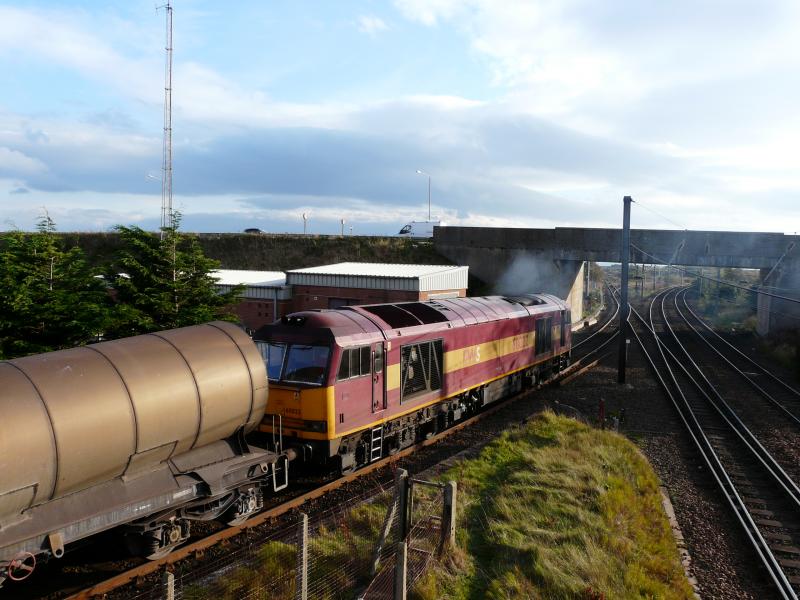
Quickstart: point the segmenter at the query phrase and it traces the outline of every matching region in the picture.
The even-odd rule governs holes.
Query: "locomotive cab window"
[[[371,351],[369,346],[363,346],[363,347],[344,349],[342,355],[337,376],[337,380],[344,380],[370,374]]]
[[[323,384],[330,353],[330,348],[326,346],[306,345],[290,345],[285,361],[282,380],[287,382],[319,385]]]
[[[443,346],[443,341],[439,339],[431,341],[401,346],[401,403],[420,395],[433,391],[440,390],[442,386]]]
[[[552,350],[552,326],[551,328],[552,318],[541,318],[536,321],[535,328],[536,333],[535,344],[535,350],[536,354],[545,353]]]
[[[268,343],[257,341],[255,342],[262,356],[266,367],[269,380],[276,381],[280,379],[282,365],[286,349],[286,344],[278,343]]]

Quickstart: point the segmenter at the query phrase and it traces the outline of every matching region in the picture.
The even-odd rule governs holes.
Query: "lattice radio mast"
[[[173,228],[173,214],[172,203],[173,197],[172,170],[172,74],[173,52],[173,19],[171,2],[168,0],[163,7],[166,11],[166,40],[165,49],[166,53],[165,70],[164,124],[163,133],[162,180],[162,195],[161,218],[162,238],[163,236],[163,228]]]

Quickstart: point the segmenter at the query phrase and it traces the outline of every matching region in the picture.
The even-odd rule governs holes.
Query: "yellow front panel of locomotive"
[[[271,432],[271,415],[281,415],[284,432],[295,431],[300,439],[332,439],[335,435],[335,429],[334,406],[335,390],[334,386],[314,388],[286,388],[272,385],[270,388],[267,412],[261,430]],[[304,431],[304,421],[325,421],[327,425],[327,433]]]

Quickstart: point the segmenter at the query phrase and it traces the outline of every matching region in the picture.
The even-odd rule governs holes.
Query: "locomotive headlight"
[[[327,430],[327,421],[304,420],[304,429],[314,432],[321,433],[325,433]]]

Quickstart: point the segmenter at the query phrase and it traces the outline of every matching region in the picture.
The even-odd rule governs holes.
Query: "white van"
[[[429,238],[433,237],[433,230],[434,226],[442,226],[445,224],[440,221],[423,221],[419,222],[413,221],[404,226],[399,232],[398,235],[404,237]]]

